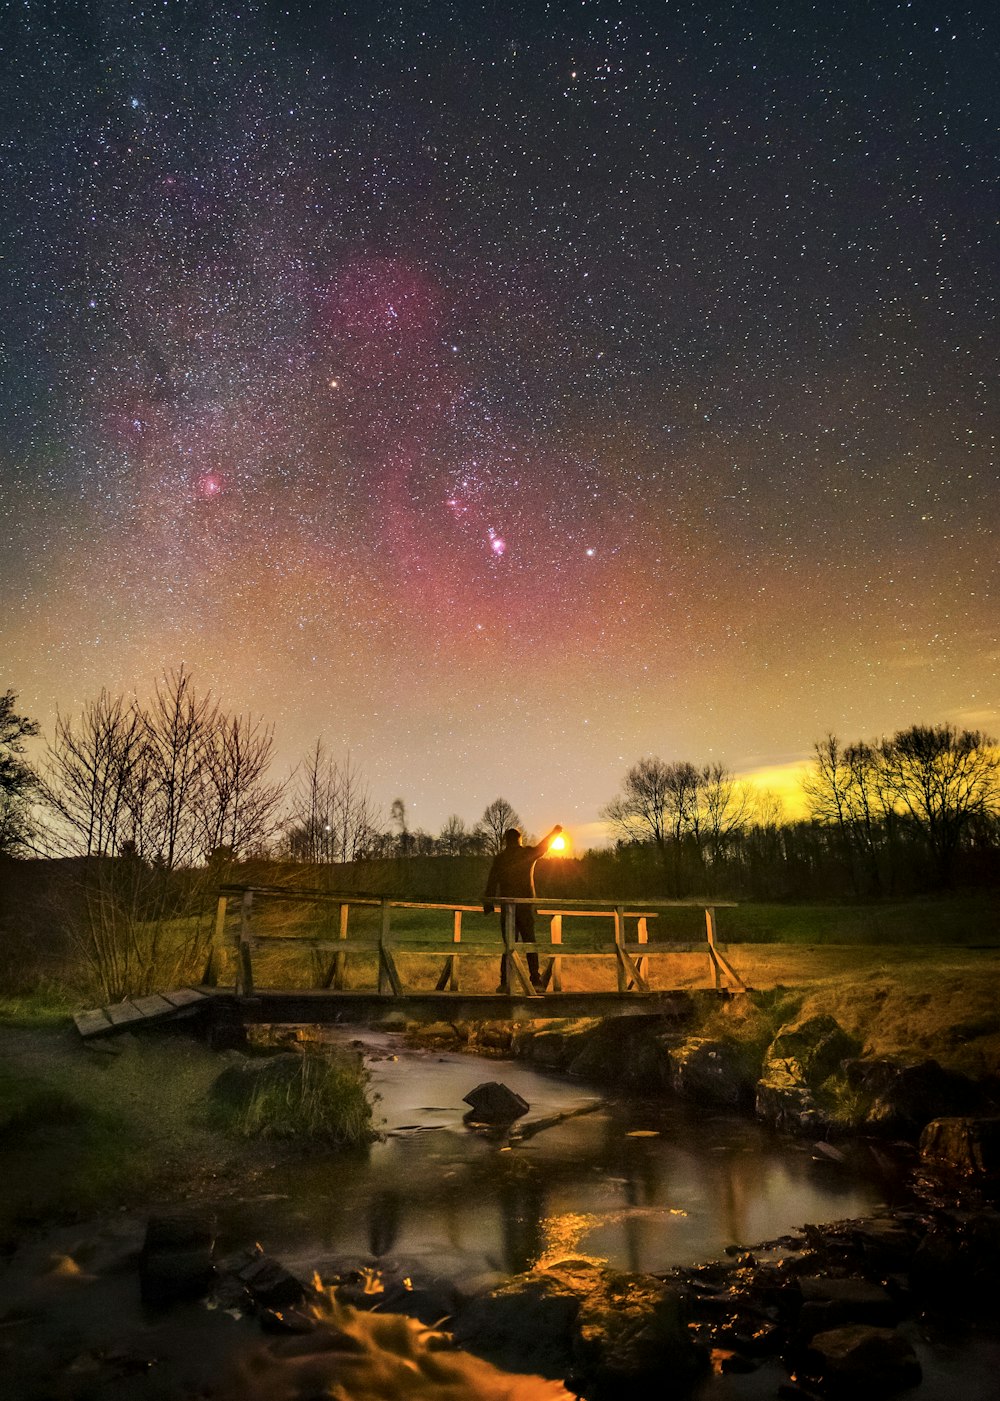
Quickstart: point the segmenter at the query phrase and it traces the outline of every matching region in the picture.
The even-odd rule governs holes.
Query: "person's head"
[[[507,847],[515,847],[521,844],[522,835],[520,829],[513,827],[506,830],[504,834],[505,843]]]

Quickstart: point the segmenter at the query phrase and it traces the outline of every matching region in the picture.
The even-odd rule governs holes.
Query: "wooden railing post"
[[[224,945],[224,934],[228,900],[226,895],[219,895],[217,903],[217,908],[212,938],[202,979],[202,986],[217,987],[220,968],[224,968],[226,960],[226,951]]]
[[[648,932],[647,917],[642,915],[638,917],[637,930],[637,943],[643,946],[648,945]],[[645,954],[641,954],[637,961],[637,966],[640,974],[644,979],[648,979],[648,960]]]
[[[624,944],[624,906],[618,904],[614,911],[614,935],[616,950],[616,958],[618,991],[622,993],[628,990],[627,966],[625,961]]]
[[[443,969],[435,987],[435,991],[457,991],[459,987],[458,954],[453,952],[446,957]],[[453,930],[452,939],[453,945],[460,945],[461,939],[462,910],[455,908],[453,912]]]
[[[513,953],[515,922],[515,908],[513,904],[507,903],[501,903],[501,928],[504,950],[502,959],[503,967],[502,990],[509,995],[513,993],[514,987]]]
[[[402,986],[394,961],[389,941],[390,923],[390,907],[389,900],[383,896],[380,903],[380,925],[378,947],[378,993],[384,995],[402,995]]]
[[[336,990],[343,990],[346,963],[346,952],[339,952],[335,955],[334,966],[334,976],[333,985]],[[346,902],[339,905],[339,939],[345,942],[348,936],[349,906]]]
[[[551,960],[551,987],[553,991],[559,992],[563,991],[562,978],[562,958],[555,953]],[[562,945],[562,928],[563,918],[561,914],[551,916],[550,931],[550,940],[553,946]]]
[[[237,995],[243,997],[253,997],[254,990],[253,981],[251,936],[251,919],[253,899],[253,890],[246,890],[243,895],[241,905],[241,920],[236,990]]]

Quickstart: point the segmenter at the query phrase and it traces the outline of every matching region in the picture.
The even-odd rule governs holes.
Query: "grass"
[[[231,1132],[245,1138],[293,1138],[309,1142],[340,1147],[357,1147],[372,1141],[372,1108],[367,1093],[368,1075],[359,1063],[341,1056],[306,1053],[299,1058],[298,1065],[286,1071],[285,1062],[273,1064],[280,1074],[270,1074],[267,1064],[256,1077],[258,1081],[245,1101],[227,1109],[225,1119]]]

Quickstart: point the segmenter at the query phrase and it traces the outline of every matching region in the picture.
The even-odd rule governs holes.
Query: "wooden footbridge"
[[[482,906],[410,901],[383,894],[336,893],[272,886],[223,886],[219,893],[212,951],[203,985],[138,997],[75,1015],[77,1028],[85,1039],[155,1022],[206,1016],[244,1023],[365,1023],[394,1011],[407,1020],[455,1022],[589,1016],[605,1017],[661,1014],[678,1005],[677,987],[655,988],[650,963],[665,954],[701,956],[707,985],[720,992],[745,989],[716,940],[716,909],[730,907],[729,902],[649,901],[633,907],[624,903],[542,899],[500,901],[499,939],[495,917],[486,922]],[[705,938],[682,942],[650,941],[650,925],[664,910],[686,907],[704,910]],[[515,940],[515,906],[529,904],[549,928],[537,931],[535,946]],[[526,957],[533,952],[540,960],[533,980]]]

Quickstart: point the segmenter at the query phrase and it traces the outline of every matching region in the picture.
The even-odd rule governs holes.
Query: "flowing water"
[[[748,1120],[650,1099],[619,1096],[517,1062],[408,1050],[394,1036],[369,1034],[365,1043],[385,1139],[360,1156],[312,1158],[274,1174],[259,1197],[237,1203],[221,1225],[233,1245],[256,1239],[281,1258],[291,1261],[348,1262],[471,1283],[488,1274],[508,1274],[569,1255],[584,1256],[632,1271],[656,1272],[721,1256],[728,1246],[748,1245],[792,1231],[803,1224],[866,1214],[895,1192],[892,1169],[861,1145],[840,1161],[776,1135]],[[464,1123],[466,1093],[485,1080],[500,1080],[530,1103],[530,1111],[509,1131],[477,1131]]]

